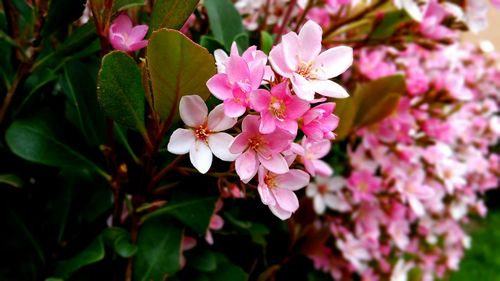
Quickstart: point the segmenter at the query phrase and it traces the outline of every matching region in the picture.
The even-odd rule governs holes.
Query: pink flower
[[[219,215],[217,213],[222,209],[223,205],[223,201],[220,199],[216,201],[214,212],[210,220],[208,229],[205,236],[205,240],[206,240],[208,244],[213,245],[214,242],[212,234],[210,230],[219,230],[223,228],[224,222],[223,218]]]
[[[344,178],[340,177],[325,178],[321,177],[317,177],[315,180],[315,183],[311,183],[307,186],[306,193],[307,196],[313,198],[313,207],[317,214],[323,214],[327,207],[333,210],[341,212],[345,212],[350,210],[351,208],[349,204],[344,196],[341,191],[345,186],[345,182]]]
[[[260,134],[259,129],[260,117],[253,115],[248,115],[243,119],[242,126],[242,133],[239,134],[230,145],[230,152],[236,154],[240,154],[236,160],[236,171],[241,180],[247,184],[256,174],[260,163],[269,170],[277,174],[283,174],[289,171],[289,166],[286,160],[281,153],[288,148],[293,140],[294,136],[283,130],[277,128],[273,133],[267,134]]]
[[[424,184],[425,176],[425,171],[416,168],[412,171],[399,170],[401,179],[396,181],[396,189],[400,192],[403,199],[409,203],[412,209],[417,216],[423,216],[425,213],[425,209],[422,203],[422,200],[427,200],[434,196],[434,192],[432,188]]]
[[[149,41],[143,39],[147,33],[148,29],[148,25],[138,25],[133,27],[131,19],[124,13],[122,13],[114,20],[109,29],[109,40],[114,49],[120,50],[126,52],[131,52],[146,47]]]
[[[275,46],[270,53],[269,59],[274,70],[282,76],[291,80],[294,92],[302,99],[310,101],[314,100],[314,94],[317,93],[329,97],[344,98],[348,96],[346,90],[338,84],[330,80],[346,71],[352,65],[353,59],[353,52],[352,48],[345,46],[334,47],[320,54],[321,50],[322,30],[320,26],[310,19],[301,29],[298,35],[294,32],[290,32],[283,36],[281,43]]]
[[[339,239],[336,241],[336,245],[340,250],[344,257],[353,265],[355,269],[362,273],[366,267],[366,262],[371,258],[369,253],[367,250],[367,245],[361,241],[355,238],[352,234],[348,234],[345,240]]]
[[[230,117],[238,117],[244,114],[249,104],[250,93],[258,92],[265,92],[265,90],[259,90],[265,71],[265,65],[267,61],[266,57],[261,51],[249,52],[245,52],[243,57],[238,54],[236,44],[233,44],[231,54],[228,58],[224,57],[225,53],[217,52],[217,64],[219,72],[207,81],[207,86],[213,95],[224,102],[225,114]]]
[[[308,174],[303,171],[296,169],[292,169],[286,173],[278,175],[268,171],[265,167],[261,166],[259,168],[259,181],[258,190],[262,203],[268,206],[273,214],[283,220],[290,218],[291,214],[297,210],[299,206],[299,203],[297,197],[293,191],[303,188],[309,183],[310,178]]]
[[[211,166],[212,160],[212,153],[221,160],[226,161],[233,161],[238,156],[233,154],[228,150],[229,144],[233,141],[233,137],[226,133],[220,132],[233,127],[237,121],[235,118],[230,118],[224,115],[224,110],[223,105],[218,105],[208,114],[207,106],[200,96],[194,95],[190,95],[181,97],[179,108],[181,119],[190,129],[184,129],[180,128],[173,132],[167,147],[168,151],[174,154],[182,155],[189,152],[190,156],[190,160],[194,167],[201,173],[206,173]]]
[[[331,167],[325,162],[319,159],[328,154],[331,148],[331,144],[329,140],[311,141],[305,136],[304,136],[301,143],[304,150],[303,156],[301,154],[301,159],[307,172],[313,176],[317,175],[327,177],[332,175],[333,171]]]
[[[301,128],[305,135],[312,140],[333,139],[336,137],[333,131],[337,127],[339,122],[339,118],[333,114],[335,107],[335,103],[329,102],[331,103],[324,103],[312,108],[305,113],[302,118],[302,124]]]
[[[261,133],[267,134],[273,132],[278,127],[287,131],[296,136],[298,127],[297,119],[303,115],[309,108],[309,104],[295,96],[291,95],[287,82],[284,82],[272,87],[271,92],[265,91],[257,91],[252,94],[250,100],[252,107],[261,114],[261,120],[259,129]]]
[[[365,171],[354,171],[347,180],[348,186],[351,190],[353,194],[353,199],[355,202],[366,201],[371,201],[375,200],[375,193],[381,189],[382,185],[380,178],[374,176],[370,173]]]

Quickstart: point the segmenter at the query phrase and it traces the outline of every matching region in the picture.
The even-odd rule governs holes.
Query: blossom
[[[425,172],[417,168],[413,171],[401,171],[399,176],[403,179],[396,181],[396,188],[401,194],[404,200],[407,200],[415,214],[418,216],[422,216],[426,213],[421,201],[429,199],[435,194],[432,188],[424,184],[425,176]]]
[[[270,92],[264,91],[254,92],[251,96],[250,101],[253,108],[254,109],[261,114],[261,120],[259,128],[260,132],[266,134],[273,132],[278,127],[287,131],[296,136],[298,127],[297,120],[300,117],[309,109],[309,104],[295,96],[291,95],[287,82],[283,82],[273,87]]]
[[[143,39],[147,33],[148,29],[148,25],[142,25],[132,26],[132,22],[130,18],[124,13],[122,13],[114,20],[109,29],[109,40],[114,49],[115,49],[127,52],[131,52],[146,47],[149,41]]]
[[[239,134],[230,145],[230,152],[236,154],[240,154],[236,160],[236,171],[241,180],[247,184],[256,174],[260,163],[269,170],[277,174],[287,173],[289,170],[289,166],[286,160],[281,153],[290,146],[294,136],[283,130],[277,128],[273,133],[267,134],[261,134],[259,130],[260,119],[258,116],[248,115],[243,119],[242,126],[242,133]]]
[[[298,35],[294,32],[290,32],[282,37],[282,41],[271,50],[269,58],[271,64],[274,70],[283,77],[290,79],[295,94],[301,98],[310,101],[314,100],[314,94],[318,93],[326,97],[344,98],[348,96],[346,90],[338,84],[330,80],[346,71],[352,65],[353,59],[353,52],[352,48],[345,46],[340,46],[329,49],[321,53],[322,28],[312,20],[308,20],[301,29]]]
[[[321,104],[310,109],[302,116],[302,124],[301,128],[305,135],[312,140],[330,139],[334,139],[336,135],[332,132],[338,126],[339,122],[339,118],[333,114],[335,107],[335,103],[330,102]]]
[[[258,173],[259,182],[258,186],[258,190],[262,203],[268,206],[272,213],[282,220],[290,218],[291,214],[297,210],[299,206],[299,203],[297,197],[293,191],[303,188],[309,183],[310,177],[306,172],[296,169],[292,169],[283,174],[275,174],[267,170],[264,166],[260,166]]]
[[[315,183],[311,183],[307,186],[306,193],[307,196],[313,198],[313,207],[317,214],[323,214],[327,207],[333,210],[336,210],[340,212],[345,212],[350,210],[351,208],[349,204],[344,196],[341,191],[345,187],[346,183],[344,178],[340,177],[324,178],[326,177],[315,177]]]
[[[261,51],[250,52],[246,52],[243,57],[239,55],[236,44],[233,44],[230,56],[226,58],[224,53],[219,51],[216,55],[217,57],[217,65],[219,73],[215,75],[207,81],[206,85],[213,95],[224,102],[224,111],[227,116],[232,117],[239,117],[243,115],[249,105],[250,94],[257,92],[265,92],[265,90],[259,89],[265,73],[267,59]]]
[[[361,241],[355,238],[352,234],[348,234],[345,240],[339,238],[336,242],[337,247],[340,249],[343,255],[355,268],[361,272],[366,268],[365,262],[370,259],[370,255],[367,250],[367,246]]]
[[[231,135],[220,132],[233,127],[237,121],[235,118],[231,118],[224,115],[224,109],[223,105],[218,105],[208,114],[207,106],[200,96],[194,95],[188,95],[181,98],[179,108],[181,119],[190,129],[184,129],[180,128],[174,131],[167,146],[167,150],[171,153],[181,155],[189,152],[190,156],[190,160],[194,167],[201,173],[206,173],[211,166],[213,153],[217,158],[226,161],[234,161],[237,155],[231,153],[228,148],[233,139]]]
[[[207,231],[205,236],[205,240],[206,240],[208,244],[213,245],[214,242],[212,234],[210,230],[219,230],[223,228],[224,222],[223,218],[219,215],[217,213],[222,209],[223,205],[223,201],[220,199],[218,199],[215,205],[214,212],[211,217]]]
[[[317,175],[326,177],[327,176],[331,176],[333,172],[332,168],[325,162],[319,159],[328,154],[331,148],[331,144],[329,140],[311,141],[305,136],[304,136],[301,142],[304,151],[301,157],[302,162],[307,172],[313,176]]]
[[[380,178],[374,176],[370,173],[365,171],[354,171],[350,176],[347,181],[347,185],[353,193],[353,198],[355,202],[366,201],[371,201],[375,200],[375,193],[381,189],[382,185]]]

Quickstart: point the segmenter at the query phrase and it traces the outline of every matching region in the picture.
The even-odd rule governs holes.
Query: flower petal
[[[229,99],[224,100],[224,111],[225,115],[232,118],[236,118],[242,116],[246,111],[246,106],[239,102],[238,102],[234,99],[231,98]]]
[[[216,74],[207,81],[206,85],[209,90],[214,96],[220,100],[225,100],[233,97],[232,88],[229,82],[228,78],[226,74]]]
[[[267,186],[264,186],[259,184],[258,189],[258,190],[261,200],[264,205],[275,205],[276,203],[276,201],[270,190]]]
[[[299,39],[296,33],[294,32],[290,32],[282,36],[281,44],[283,49],[284,60],[286,64],[287,67],[292,70],[296,70],[297,69],[299,64],[300,46]]]
[[[237,158],[238,154],[232,154],[229,150],[229,145],[233,142],[234,138],[230,135],[226,133],[217,133],[215,134],[211,134],[208,138],[208,144],[211,150],[216,157],[224,161],[233,161]]]
[[[268,109],[269,105],[271,101],[271,94],[266,90],[255,90],[257,91],[253,91],[250,95],[250,105],[251,103],[253,109],[259,112],[261,112]]]
[[[317,214],[323,214],[325,211],[326,207],[325,202],[320,194],[316,194],[313,198],[313,202],[314,210],[315,210]]]
[[[315,58],[316,58],[321,51],[322,29],[318,24],[311,20],[308,20],[303,26],[300,31],[298,35],[300,46],[300,59],[305,62],[311,62]]]
[[[278,205],[282,209],[286,211],[293,212],[297,210],[299,206],[299,202],[297,197],[294,192],[288,189],[280,188],[274,188],[270,191],[273,193]]]
[[[268,205],[269,208],[274,215],[282,220],[285,220],[290,218],[292,214],[293,213],[285,210],[284,210],[281,208],[277,204],[275,205]]]
[[[124,13],[122,13],[113,21],[111,26],[110,29],[111,32],[116,33],[128,34],[132,29],[132,22],[130,18]]]
[[[216,62],[217,68],[217,72],[220,73],[225,73],[226,69],[226,64],[229,57],[222,49],[218,49],[214,51],[214,55]]]
[[[292,87],[296,95],[300,98],[307,101],[311,101],[314,99],[314,95],[315,91],[309,80],[306,79],[302,76],[298,74],[294,73],[292,79],[291,77]]]
[[[206,121],[207,116],[208,112],[208,109],[205,103],[201,97],[197,95],[190,95],[181,97],[179,108],[180,116],[184,123],[190,127],[197,127],[203,125]]]
[[[343,46],[339,46],[327,50],[319,55],[315,61],[313,69],[317,70],[316,75],[321,79],[329,79],[337,76],[343,73],[352,65],[353,61],[353,50],[351,47]]]
[[[272,154],[268,156],[264,156],[259,153],[258,158],[260,162],[265,168],[274,173],[279,174],[283,174],[288,172],[289,170],[288,164],[285,159],[281,154]]]
[[[345,98],[349,96],[347,92],[343,87],[336,83],[330,80],[311,80],[309,82],[314,91],[324,96],[336,98]]]
[[[132,43],[141,41],[144,38],[148,31],[148,25],[138,25],[133,27],[128,37],[128,41]]]
[[[276,187],[292,190],[297,190],[302,188],[308,185],[310,180],[310,175],[305,172],[301,170],[295,169],[291,169],[288,173],[280,175],[275,176]]]
[[[168,151],[174,154],[180,155],[188,153],[192,145],[196,139],[194,131],[189,129],[183,129],[181,128],[174,131],[170,138],[167,148]]]
[[[191,146],[190,151],[190,160],[193,165],[200,173],[205,174],[210,168],[212,163],[212,159],[213,157],[212,152],[209,147],[205,142],[201,141],[195,141],[194,145]]]
[[[258,168],[258,163],[257,159],[256,154],[253,150],[247,150],[247,151],[240,155],[236,160],[235,167],[236,167],[236,171],[242,182],[247,183],[256,175]]]
[[[286,62],[285,61],[282,44],[279,44],[272,48],[270,52],[269,58],[269,62],[270,62],[272,67],[277,73],[286,78],[291,78],[293,75],[293,70],[289,68]]]
[[[245,132],[243,132],[235,137],[233,141],[229,146],[229,151],[234,154],[239,154],[243,152],[248,146],[250,134]]]
[[[220,104],[217,106],[209,113],[208,118],[207,126],[210,131],[214,132],[218,132],[226,130],[231,128],[236,124],[237,120],[236,118],[231,118],[226,116],[224,112],[224,104]]]

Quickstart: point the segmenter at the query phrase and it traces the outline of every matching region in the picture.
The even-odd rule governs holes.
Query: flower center
[[[312,72],[312,68],[313,68],[312,64],[308,64],[303,62],[301,62],[297,69],[296,73],[302,76],[307,79],[309,78],[313,78]]]
[[[195,129],[195,132],[196,138],[205,142],[207,142],[209,136],[211,132],[208,129],[206,125],[200,125],[199,127]]]
[[[257,152],[262,143],[260,137],[256,136],[257,137],[250,138],[249,141],[249,145],[250,149],[256,150]]]
[[[320,194],[324,194],[327,193],[328,189],[327,185],[323,184],[319,185],[318,186],[318,191]]]
[[[268,172],[264,178],[264,183],[266,184],[269,189],[271,189],[275,187],[276,187],[275,177],[269,173]]]
[[[285,118],[285,113],[286,107],[285,103],[281,100],[279,100],[274,97],[272,97],[269,107],[270,112],[278,119],[282,122]]]

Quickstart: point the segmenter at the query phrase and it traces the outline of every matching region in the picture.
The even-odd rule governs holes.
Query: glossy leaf
[[[23,181],[17,176],[13,174],[1,174],[0,177],[0,184],[4,184],[8,185],[12,187],[19,188],[23,187]]]
[[[229,50],[232,43],[238,35],[245,31],[242,23],[242,19],[240,15],[236,9],[231,1],[227,0],[205,0],[204,2],[208,15],[211,29],[214,36],[217,40],[223,43],[225,47]]]
[[[118,12],[132,7],[145,5],[145,0],[115,0],[113,4],[113,12]]]
[[[120,256],[126,258],[133,256],[137,251],[137,246],[130,243],[130,234],[124,229],[116,227],[112,227],[105,230],[102,235],[105,242],[108,247],[112,249]]]
[[[180,257],[183,231],[179,226],[162,218],[147,220],[142,226],[139,232],[137,242],[138,250],[134,259],[134,280],[143,281],[157,281],[164,280],[166,276],[172,275],[180,269]]]
[[[151,80],[153,96],[152,106],[159,114],[161,119],[175,122],[179,119],[178,104],[182,96],[195,94],[207,99],[210,94],[206,85],[207,80],[215,74],[215,63],[212,55],[210,55],[206,49],[195,43],[181,33],[175,30],[162,29],[153,33],[150,40],[147,51],[147,62]]]
[[[223,44],[218,41],[214,37],[206,35],[203,35],[200,40],[200,45],[204,47],[211,53],[218,49],[224,49],[224,48]]]
[[[200,0],[156,0],[154,4],[150,26],[150,32],[154,31],[161,28],[165,28],[180,29],[184,24],[188,18],[192,13]]]
[[[213,195],[207,195],[194,188],[184,188],[181,190],[177,191],[165,206],[144,217],[144,220],[150,219],[156,217],[172,216],[201,235],[205,235],[212,215],[214,211],[215,204],[217,197]]]
[[[101,69],[99,73],[97,92],[97,96],[100,104],[106,114],[118,123],[125,126],[139,131],[144,135],[146,132],[144,120],[145,110],[145,94],[142,84],[140,71],[134,60],[126,54],[117,50],[106,55],[103,59]]]
[[[42,115],[33,117],[28,119],[22,119],[14,121],[10,127],[6,130],[6,138],[7,144],[13,153],[26,160],[46,165],[59,167],[76,166],[84,166],[93,170],[107,179],[110,177],[100,168],[73,148],[63,139],[62,134],[58,127],[56,119],[46,118]]]

